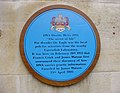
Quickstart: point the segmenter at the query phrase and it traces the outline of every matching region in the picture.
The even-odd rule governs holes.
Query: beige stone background
[[[120,93],[120,0],[0,0],[0,93]],[[19,51],[19,39],[21,31],[25,23],[30,16],[42,7],[53,4],[58,4],[56,3],[68,4],[66,5],[71,5],[79,9],[89,16],[96,26],[99,32],[101,40],[101,52],[100,57],[96,66],[90,75],[86,78],[80,82],[74,85],[66,87],[54,87],[44,84],[40,82],[36,79],[28,72],[21,59]]]

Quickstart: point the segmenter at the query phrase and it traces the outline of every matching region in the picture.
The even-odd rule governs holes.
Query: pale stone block
[[[120,20],[120,4],[100,4],[96,5],[93,3],[89,9],[88,14],[93,21],[97,27],[100,37],[101,41],[101,52],[99,60],[97,64],[97,66],[96,66],[94,71],[120,71],[120,61],[119,63],[120,57],[119,58],[120,51],[120,39],[119,37],[120,33],[119,29],[120,31],[120,22],[117,20]]]
[[[107,51],[101,51],[101,53],[98,61],[93,71],[93,72],[97,72],[104,71],[102,72],[109,71],[109,72],[116,71],[120,71],[120,61],[119,63],[120,59],[120,56],[119,58],[120,51],[119,50],[117,51],[118,50],[111,51],[113,50],[109,51],[105,50]]]
[[[46,1],[52,1],[50,2],[55,1],[62,1],[60,0],[0,0],[1,1],[9,1],[7,2],[11,1],[15,2],[13,1],[29,1],[27,2],[34,1],[41,1],[39,2]]]
[[[0,93],[20,93],[20,81],[18,76],[8,75],[0,75]]]
[[[55,87],[50,86],[42,83],[35,78],[31,75],[22,75],[24,76],[20,76],[21,86],[21,90],[20,88],[21,92],[22,93],[34,93],[32,92],[36,93],[40,93],[38,92],[43,93],[54,93],[55,89],[54,91]]]
[[[16,5],[14,5],[14,8],[17,13],[17,22],[26,22],[33,14],[39,10],[44,6],[48,4],[50,2],[19,2],[21,3],[16,3]]]
[[[61,1],[65,1],[78,2],[90,2],[95,3],[93,2],[102,3],[120,3],[120,0],[63,0]]]
[[[65,87],[56,87],[44,84],[45,83],[42,83],[33,77],[34,76],[28,75],[29,76],[22,75],[24,76],[20,76],[21,86],[21,90],[20,88],[21,92],[22,93],[89,93],[88,86],[88,82],[87,78],[80,82],[74,85]]]
[[[10,23],[2,22],[4,23],[0,23],[0,28],[1,32],[0,43],[1,44],[0,47],[0,74],[21,74],[22,71],[22,74],[27,73],[28,73],[24,66],[20,56],[19,49],[19,34],[18,36],[17,32],[19,25],[18,27],[17,23]]]
[[[92,73],[91,75],[90,73],[89,80],[89,92],[87,93],[111,93],[111,86],[110,73]]]
[[[16,24],[15,23],[11,24],[1,23],[0,26],[1,33],[0,42],[1,46],[0,44],[0,74],[4,74],[4,72],[8,73],[13,71],[13,63],[15,63],[16,48]]]
[[[120,91],[119,86],[120,88],[119,84],[120,86],[119,82],[120,84],[119,80],[120,74],[119,72],[101,72],[97,73],[92,73],[89,75],[84,79],[76,84],[72,85],[73,86],[61,87],[56,87],[44,84],[45,83],[42,83],[33,77],[34,76],[28,75],[23,75],[19,76],[20,78],[20,89],[21,93],[40,93],[38,92],[43,93],[119,93]]]
[[[17,18],[16,13],[17,12],[13,9],[13,5],[16,3],[12,3],[8,2],[10,3],[6,2],[0,1],[0,22],[16,22],[16,16]]]
[[[120,0],[97,0],[97,1],[101,3],[120,3]],[[96,0],[92,0],[93,2],[96,1]]]
[[[9,2],[5,1],[7,2],[1,1],[0,2],[0,22],[19,22],[23,21],[21,22],[27,21],[27,20],[32,14],[36,12],[42,7],[46,4],[49,4],[51,1],[51,3],[53,2],[57,2],[56,0],[50,1],[39,1],[35,0],[37,1],[30,0],[32,1],[27,1],[21,0],[23,1],[17,1],[17,0],[13,2]]]
[[[120,93],[120,72],[111,72],[111,93]]]

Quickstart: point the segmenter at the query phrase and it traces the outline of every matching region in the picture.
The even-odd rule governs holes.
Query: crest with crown
[[[70,30],[71,29],[69,25],[69,21],[68,17],[64,17],[60,14],[59,13],[58,17],[52,17],[51,26],[52,24],[51,29],[51,30],[55,30],[61,32],[65,30],[65,29]]]

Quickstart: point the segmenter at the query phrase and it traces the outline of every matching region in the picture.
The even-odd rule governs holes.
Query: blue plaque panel
[[[42,12],[38,11],[36,15],[31,18],[30,18],[23,30],[24,34],[24,38],[22,33],[22,49],[24,54],[20,53],[25,57],[24,63],[28,65],[31,70],[33,71],[29,70],[32,74],[32,72],[36,73],[36,77],[42,81],[44,82],[44,79],[47,80],[45,83],[48,82],[47,84],[55,85],[54,83],[59,83],[55,86],[64,86],[65,84],[61,85],[58,84],[62,82],[62,83],[76,80],[79,81],[79,78],[84,77],[85,73],[89,73],[92,68],[91,66],[95,67],[94,66],[95,64],[94,62],[96,58],[99,53],[96,53],[100,50],[99,37],[97,31],[95,31],[96,29],[93,24],[83,13],[74,11],[74,9],[64,8],[60,7],[58,8],[54,8],[48,9]],[[69,85],[73,84],[72,82],[68,84],[65,85]],[[53,84],[49,83],[52,80]]]

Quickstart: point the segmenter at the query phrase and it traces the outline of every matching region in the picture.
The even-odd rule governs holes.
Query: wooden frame
[[[21,56],[24,63],[30,73],[39,80],[44,83],[55,86],[66,86],[74,84],[82,80],[83,79],[92,71],[96,64],[100,54],[100,40],[98,32],[94,24],[87,15],[86,15],[81,11],[71,6],[66,5],[62,5],[58,4],[60,5],[53,5],[45,7],[39,10],[34,14],[30,17],[24,26],[20,37],[20,44],[19,42],[20,52]],[[72,80],[61,82],[49,80],[41,76],[34,71],[31,67],[27,61],[27,60],[24,53],[24,37],[27,29],[29,25],[32,21],[36,17],[42,13],[49,10],[54,9],[60,9],[58,8],[71,10],[75,12],[76,12],[84,17],[90,24],[95,32],[97,41],[97,47],[96,54],[94,60],[92,64],[85,73],[80,76],[79,77]]]

